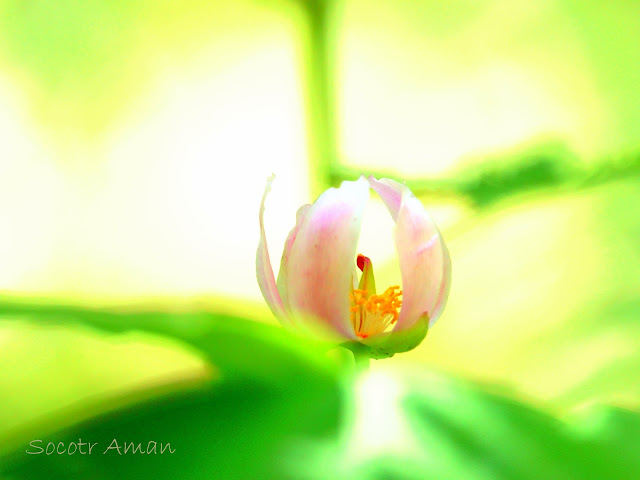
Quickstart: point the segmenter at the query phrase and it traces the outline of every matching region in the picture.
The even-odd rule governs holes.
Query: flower
[[[382,358],[414,348],[421,342],[444,308],[450,288],[451,262],[448,250],[438,229],[419,201],[406,186],[390,179],[360,178],[355,181],[344,181],[339,188],[331,188],[322,193],[313,204],[303,205],[297,212],[296,224],[289,234],[284,246],[279,273],[276,282],[268,252],[263,219],[266,199],[274,179],[272,174],[267,183],[259,212],[260,238],[256,256],[257,279],[264,298],[275,316],[284,326],[300,330],[329,333],[348,346],[366,347],[371,357]],[[370,187],[380,196],[395,222],[394,237],[401,271],[402,285],[392,285],[377,294],[371,259],[356,252],[363,213],[369,197]]]

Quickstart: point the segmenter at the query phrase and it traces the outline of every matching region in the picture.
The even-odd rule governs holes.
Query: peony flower
[[[257,279],[264,298],[275,316],[285,327],[324,335],[328,333],[348,347],[363,349],[373,358],[382,358],[415,348],[424,338],[443,310],[447,300],[451,278],[451,262],[447,248],[438,229],[419,201],[406,186],[390,179],[360,178],[355,181],[344,181],[339,188],[331,188],[321,194],[313,204],[303,205],[297,212],[296,224],[286,240],[277,281],[274,276],[267,245],[263,218],[266,198],[275,177],[271,176],[267,183],[259,212],[260,238],[256,256]],[[403,284],[377,288],[370,258],[356,252],[364,209],[368,201],[370,187],[381,197],[395,223],[394,236]]]

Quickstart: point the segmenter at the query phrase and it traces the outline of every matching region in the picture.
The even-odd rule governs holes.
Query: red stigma
[[[357,259],[357,266],[362,272],[364,271],[365,259],[369,260],[364,255],[360,254],[358,254]]]

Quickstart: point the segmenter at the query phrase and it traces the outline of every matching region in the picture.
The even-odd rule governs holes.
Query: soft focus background
[[[633,2],[512,1],[268,0],[143,2],[139,0],[35,1],[0,0],[0,478],[350,478],[640,478],[640,144],[640,5]],[[411,352],[372,364],[370,375],[354,379],[348,353],[337,350],[327,355],[315,345],[282,332],[264,304],[255,279],[259,203],[267,176],[278,175],[265,210],[271,256],[276,264],[297,209],[327,188],[366,173],[406,181],[438,222],[452,255],[453,281],[448,307],[423,344]],[[77,441],[78,437],[95,441],[170,442],[177,451],[173,456],[26,455],[31,439]],[[373,259],[379,285],[399,279],[388,213],[372,195],[359,250]]]

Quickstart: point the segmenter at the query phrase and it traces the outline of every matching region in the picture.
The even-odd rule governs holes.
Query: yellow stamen
[[[383,294],[379,295],[368,295],[367,290],[355,289],[349,294],[351,302],[351,319],[356,335],[361,338],[366,338],[371,335],[384,332],[389,326],[397,321],[399,315],[398,312],[402,304],[400,297],[402,293],[399,286],[392,286],[387,288]]]

